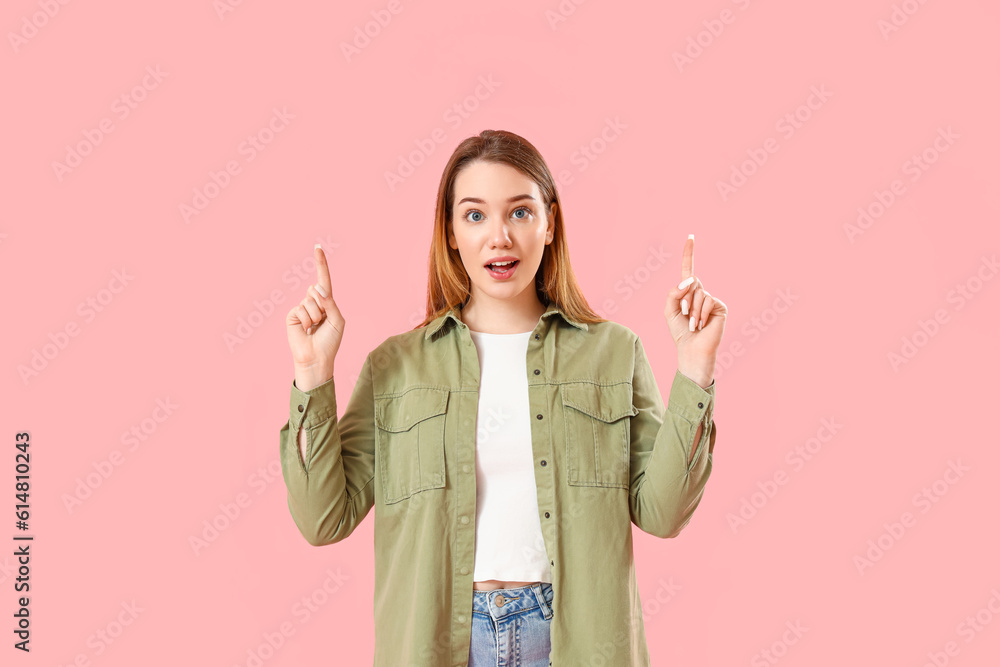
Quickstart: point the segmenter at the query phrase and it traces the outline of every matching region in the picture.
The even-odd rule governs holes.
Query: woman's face
[[[549,211],[542,200],[538,186],[532,179],[508,164],[476,160],[467,165],[455,177],[453,211],[448,233],[450,247],[459,250],[463,264],[471,279],[474,300],[481,294],[498,299],[514,298],[529,289],[534,300],[534,278],[546,246],[553,240],[555,203]],[[514,258],[515,264],[504,273],[491,271],[486,265],[499,257]]]

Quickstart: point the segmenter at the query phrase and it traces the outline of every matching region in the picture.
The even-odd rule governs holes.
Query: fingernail
[[[690,285],[690,284],[694,282],[694,278],[695,277],[691,276],[682,281],[678,286],[678,289],[683,289]]]
[[[684,298],[681,302],[681,306],[682,314],[684,315],[688,315],[688,304],[686,298]]]
[[[313,327],[311,327],[306,330],[307,335],[311,335],[312,333]]]
[[[703,328],[704,322],[705,321],[699,321],[698,325],[698,329],[701,330]]]
[[[316,243],[315,248],[321,248],[321,244],[320,243]]]
[[[694,234],[689,234],[688,238],[691,240],[694,240]]]
[[[314,288],[314,289],[326,299],[328,295],[325,292],[322,287],[315,283]]]
[[[696,319],[692,316],[689,320],[689,330],[692,332],[696,331],[695,330]]]

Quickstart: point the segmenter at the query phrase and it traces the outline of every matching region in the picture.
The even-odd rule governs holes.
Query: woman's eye
[[[527,219],[531,214],[531,210],[526,207],[520,207],[513,212],[512,215],[515,219],[522,220]],[[465,215],[466,219],[472,222],[479,222],[484,219],[483,214],[479,211],[471,208]],[[522,212],[525,215],[517,215]]]

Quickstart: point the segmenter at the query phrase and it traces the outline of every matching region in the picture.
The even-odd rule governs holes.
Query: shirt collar
[[[431,322],[426,328],[425,339],[431,339],[445,324],[450,319],[454,321],[456,325],[460,324],[464,324],[461,319],[461,309],[457,306],[453,306],[446,312]],[[551,302],[544,313],[542,314],[541,318],[549,317],[556,313],[568,323],[584,331],[588,330],[587,323],[575,320],[566,315],[561,308],[556,305],[555,302]]]

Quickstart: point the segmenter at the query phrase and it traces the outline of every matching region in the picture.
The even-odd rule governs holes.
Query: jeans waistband
[[[554,595],[551,583],[543,582],[520,587],[499,589],[487,591],[473,590],[473,613],[477,612],[490,615],[497,619],[510,615],[526,612],[536,608],[540,609],[546,619],[550,619],[552,615],[552,602]]]

